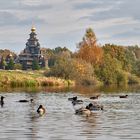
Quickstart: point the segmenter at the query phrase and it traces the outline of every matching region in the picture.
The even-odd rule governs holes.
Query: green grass
[[[18,71],[14,70],[8,71],[4,70],[0,70],[0,87],[8,87],[6,86],[11,87],[32,87],[49,86],[67,86],[76,84],[73,82],[75,81],[70,81],[70,80],[68,81],[66,80],[53,77],[46,77],[43,75],[43,71],[20,71],[22,70]]]

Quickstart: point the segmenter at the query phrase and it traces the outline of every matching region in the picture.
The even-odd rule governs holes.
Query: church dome
[[[34,27],[32,27],[31,30],[33,32],[35,32],[36,28]]]
[[[12,57],[12,54],[10,52],[9,57]]]

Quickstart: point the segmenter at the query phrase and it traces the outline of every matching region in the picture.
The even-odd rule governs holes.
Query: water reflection
[[[0,128],[1,132],[0,139],[11,139],[15,140],[18,139],[27,140],[25,139],[34,140],[39,140],[37,139],[46,140],[60,140],[70,140],[75,139],[86,140],[90,139],[94,140],[121,139],[128,139],[126,140],[135,139],[139,139],[140,137],[139,130],[140,132],[140,112],[139,108],[140,104],[140,98],[139,87],[130,87],[126,90],[121,88],[113,90],[112,86],[110,90],[105,88],[96,88],[92,87],[88,88],[83,87],[73,88],[69,87],[69,88],[51,88],[45,88],[42,90],[36,90],[38,91],[31,90],[27,91],[16,89],[7,92],[1,91],[0,96],[2,95],[6,97],[4,106],[0,108]],[[104,105],[105,111],[94,111],[90,117],[87,117],[79,115],[75,115],[75,111],[70,101],[69,102],[67,98],[77,96],[84,101],[83,107],[90,102],[95,102],[100,103]],[[47,109],[47,114],[41,117],[37,114],[36,110],[41,103]],[[32,98],[35,101],[33,102],[22,103],[16,102],[21,99],[26,99],[28,100]],[[90,96],[98,94],[102,95],[98,99],[94,101],[89,98]],[[123,99],[119,98],[119,95],[126,93],[127,92],[129,98]]]
[[[128,86],[124,85],[126,86],[97,86],[99,87],[95,86],[90,86],[84,87],[86,86],[82,86],[70,87],[72,86],[66,87],[57,86],[51,87],[33,87],[19,88],[15,88],[3,87],[5,88],[0,87],[0,92],[7,93],[16,92],[20,92],[18,93],[22,92],[33,93],[38,93],[43,91],[47,93],[47,92],[51,93],[53,92],[58,93],[62,92],[60,93],[66,93],[70,92],[82,94],[83,96],[90,95],[98,95],[102,93],[107,93],[105,94],[113,93],[111,94],[115,93],[126,92],[124,93],[131,92],[140,92],[140,86],[136,85]]]

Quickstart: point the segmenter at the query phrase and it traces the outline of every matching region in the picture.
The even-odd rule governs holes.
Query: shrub
[[[126,72],[122,71],[117,71],[116,80],[116,84],[119,85],[126,85],[128,82],[128,74],[127,76]]]
[[[129,75],[128,80],[128,84],[139,84],[140,82],[140,80],[137,76],[133,75]]]

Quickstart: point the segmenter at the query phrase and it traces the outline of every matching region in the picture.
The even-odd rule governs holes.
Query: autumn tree
[[[0,49],[0,56],[3,56],[5,58],[10,54],[15,58],[17,55],[13,52],[7,49],[2,50],[4,49]]]
[[[88,85],[97,83],[97,80],[94,75],[94,71],[92,66],[91,64],[86,62],[86,61],[79,59],[69,58],[63,57],[59,57],[56,61],[54,66],[50,68],[50,70],[47,74],[46,72],[46,76],[51,76],[60,77],[65,79],[68,80],[68,79],[75,80],[77,83],[84,84]]]
[[[72,76],[76,73],[75,72],[73,68],[74,68],[73,65],[73,63],[71,59],[68,59],[60,57],[55,61],[55,63],[53,67],[52,66],[49,73],[48,74],[49,76],[53,76],[60,77],[66,79],[73,79],[71,78],[75,76]]]
[[[105,85],[116,84],[125,83],[127,82],[125,73],[124,72],[122,69],[122,67],[120,61],[119,62],[116,58],[112,58],[111,55],[107,54],[104,55],[103,63],[95,68],[95,72],[97,76]]]
[[[103,56],[103,60],[102,64],[95,67],[95,72],[97,77],[106,84],[110,85],[111,84],[117,84],[117,85],[129,83],[129,81],[136,81],[131,79],[134,79],[133,75],[131,75],[132,71],[132,69],[135,74],[139,71],[138,70],[138,64],[134,65],[135,63],[135,58],[131,50],[128,49],[128,47],[120,46],[112,44],[105,44],[103,47],[104,52]],[[135,67],[136,65],[137,67]],[[130,79],[132,80],[129,80]]]
[[[94,65],[98,64],[102,62],[103,52],[102,48],[97,44],[97,40],[96,36],[94,32],[91,28],[88,28],[86,31],[85,36],[84,36],[82,41],[78,44],[78,49],[79,49],[76,55],[77,57],[82,59]]]
[[[112,57],[110,58],[113,59],[115,58],[116,59],[121,63],[122,69],[128,72],[131,72],[132,66],[135,60],[134,56],[132,52],[133,51],[130,51],[128,47],[120,46],[112,44],[106,44],[103,46],[104,54],[108,54]]]
[[[48,59],[48,66],[50,67],[54,66],[55,63],[57,59],[63,55],[63,57],[71,57],[72,52],[67,48],[65,47],[61,47],[59,46],[53,49],[47,48],[42,48],[41,51],[44,57]]]

